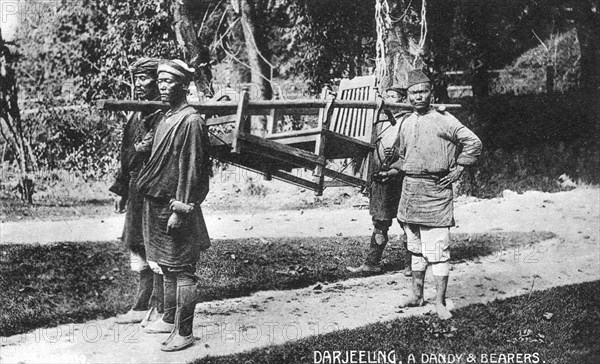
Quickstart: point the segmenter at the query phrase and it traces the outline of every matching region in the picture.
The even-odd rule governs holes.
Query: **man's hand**
[[[464,166],[458,165],[452,170],[451,170],[449,174],[439,180],[438,185],[439,185],[444,188],[459,180],[464,170]]]
[[[387,158],[391,157],[394,153],[395,149],[394,147],[386,147],[388,148],[384,148],[384,156]]]
[[[382,171],[377,174],[378,178],[381,182],[386,183],[391,178],[400,174],[400,171],[394,168],[387,171]]]
[[[193,203],[189,204],[186,204],[182,202],[176,200],[172,200],[170,203],[170,209],[174,212],[176,212],[182,214],[187,214],[191,212],[194,208],[194,204]]]
[[[171,234],[173,229],[175,229],[180,228],[183,224],[183,217],[178,214],[179,213],[173,212],[169,218],[167,223],[167,227],[166,231],[169,235]]]
[[[121,196],[115,195],[114,198],[114,203],[115,213],[125,213],[126,211],[127,201],[127,197],[125,196]]]

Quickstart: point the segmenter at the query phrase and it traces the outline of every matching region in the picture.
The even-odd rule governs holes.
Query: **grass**
[[[565,174],[574,180],[578,186],[598,185],[600,178],[600,149],[595,142],[583,142],[579,141],[568,144],[556,143],[547,145],[527,147],[519,151],[511,151],[499,149],[493,152],[484,150],[480,164],[466,173],[459,186],[458,193],[471,195],[483,198],[492,198],[501,196],[503,190],[508,189],[520,193],[530,190],[546,192],[557,192],[571,189],[574,187],[564,187],[558,181],[558,177]]]
[[[454,318],[445,322],[432,315],[418,316],[373,324],[355,330],[344,330],[230,356],[201,358],[194,363],[212,364],[255,363],[313,363],[314,352],[362,350],[367,351],[395,351],[398,362],[410,363],[408,355],[413,354],[417,363],[437,363],[424,355],[445,353],[444,354],[464,355],[459,363],[503,363],[594,364],[600,362],[600,281],[585,283],[557,288],[484,304],[474,304],[453,311]],[[511,353],[531,354],[530,360],[510,361],[507,356]],[[469,354],[476,354],[477,361],[466,361]]]
[[[112,196],[107,192],[110,185],[110,179],[94,180],[87,180],[76,174],[63,170],[43,170],[29,175],[35,185],[35,192],[33,196],[34,204],[30,205],[21,200],[16,187],[19,180],[19,174],[4,164],[0,170],[1,175],[0,182],[0,220],[4,221],[75,219],[85,216],[108,216],[114,212]]]
[[[135,275],[129,270],[127,253],[118,242],[89,243],[63,243],[48,245],[0,245],[0,337],[26,332],[35,328],[111,317],[128,310],[135,292]],[[331,282],[345,279],[350,276],[345,267],[361,261],[368,245],[369,237],[336,237],[332,238],[291,238],[267,240],[249,239],[215,241],[213,245],[202,257],[198,264],[198,272],[204,300],[214,300],[248,295],[256,291],[300,288],[319,282]],[[509,233],[472,235],[458,234],[453,237],[453,259],[459,261],[487,255],[516,246],[524,246],[555,236],[550,233],[537,232],[533,233]],[[384,267],[387,271],[403,269],[404,250],[397,241],[384,252]]]
[[[595,96],[573,92],[565,94],[561,93],[517,96],[507,95],[492,96],[481,100],[461,100],[462,108],[451,112],[480,137],[483,143],[483,152],[476,167],[469,169],[469,175],[464,178],[460,191],[481,198],[498,197],[505,188],[519,192],[529,190],[553,192],[564,190],[556,181],[564,173],[580,185],[598,185],[600,181],[600,144],[597,137],[600,125],[600,107]]]

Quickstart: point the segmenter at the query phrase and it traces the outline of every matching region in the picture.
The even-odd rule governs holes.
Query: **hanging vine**
[[[413,68],[416,68],[418,60],[420,59],[422,54],[425,47],[428,29],[427,27],[426,14],[426,0],[422,0],[421,14],[420,25],[420,37],[415,54],[415,57],[412,64]]]
[[[376,76],[378,80],[382,80],[388,73],[386,61],[386,44],[387,32],[392,26],[392,21],[390,17],[390,9],[387,0],[377,0],[375,6],[375,14],[377,38],[376,43]]]

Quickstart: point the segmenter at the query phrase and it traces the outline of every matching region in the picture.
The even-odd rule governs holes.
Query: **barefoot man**
[[[162,318],[149,324],[146,328],[147,333],[171,333],[161,346],[162,351],[174,351],[183,349],[193,344],[194,336],[192,331],[194,311],[198,296],[197,287],[196,264],[202,251],[211,245],[200,205],[208,193],[211,165],[208,157],[209,145],[206,127],[203,118],[186,102],[187,90],[194,71],[181,60],[163,60],[158,65],[158,84],[161,100],[169,103],[170,108],[156,126],[149,160],[140,174],[137,187],[144,196],[143,228],[148,261],[150,265],[161,270],[164,276],[164,314]]]
[[[401,303],[401,307],[411,307],[424,305],[423,289],[427,266],[431,265],[436,287],[436,310],[440,319],[447,319],[452,316],[446,305],[445,295],[448,282],[450,253],[449,248],[449,228],[454,225],[452,183],[457,181],[461,176],[465,167],[474,164],[481,153],[482,143],[475,134],[447,112],[438,112],[430,106],[432,94],[430,80],[421,70],[413,70],[408,73],[408,98],[415,111],[404,120],[395,144],[398,148],[399,158],[388,172],[381,173],[384,180],[401,173],[405,175],[398,212],[398,218],[407,236],[408,249],[412,254],[413,286],[412,297]]]

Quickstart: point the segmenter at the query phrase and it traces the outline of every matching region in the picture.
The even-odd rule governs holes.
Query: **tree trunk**
[[[212,76],[210,65],[210,54],[208,48],[199,42],[192,21],[189,16],[188,5],[191,0],[173,0],[172,4],[173,8],[174,23],[173,25],[178,43],[183,52],[187,62],[196,69],[194,77],[194,82],[199,93],[201,92],[206,96],[210,97],[214,94],[211,86]]]
[[[411,3],[401,0],[390,2],[390,13],[394,19],[402,17],[402,21],[394,22],[391,29],[389,29],[385,38],[387,74],[380,82],[380,86],[381,92],[393,85],[399,85],[406,88],[408,71],[417,68],[423,68],[425,65],[422,55],[417,48],[420,38],[419,19],[414,19],[406,15],[411,13],[411,9],[406,8]],[[421,1],[416,1],[411,5],[419,14],[421,5]]]
[[[260,10],[257,3],[246,0],[240,0],[233,7],[239,11],[246,51],[250,68],[252,85],[249,90],[251,97],[267,100],[273,98],[273,91],[271,85],[271,68],[265,59],[269,57],[267,43],[263,29],[258,21]],[[267,118],[264,116],[255,116],[251,118],[251,125],[252,133],[258,135],[265,135],[267,127]],[[231,1],[236,3],[236,0]],[[236,8],[239,4],[239,9]]]
[[[470,3],[470,9],[459,9],[459,11],[466,11],[467,17],[467,25],[465,32],[468,38],[473,42],[475,49],[470,67],[470,71],[472,78],[471,82],[474,98],[479,99],[489,96],[489,85],[490,81],[489,74],[489,47],[491,43],[488,31],[487,22],[489,18],[488,5],[486,2]]]
[[[34,183],[28,176],[28,171],[37,169],[37,165],[31,145],[27,139],[25,139],[18,106],[18,90],[14,70],[10,67],[9,62],[11,54],[0,33],[0,119],[6,126],[9,136],[3,130],[1,134],[6,143],[11,144],[20,169],[20,182],[17,188],[21,194],[22,200],[33,203],[32,197],[34,192]],[[0,128],[4,128],[1,122]]]
[[[443,103],[449,102],[449,97],[447,89],[449,82],[448,78],[445,73],[449,60],[450,49],[452,33],[452,29],[457,9],[455,0],[427,0],[427,17],[430,42],[429,54],[430,62],[429,66],[432,71],[433,91],[434,97],[436,102]]]
[[[597,93],[600,91],[600,25],[595,27],[599,29],[595,29],[591,26],[587,26],[584,24],[578,24],[577,29],[577,36],[579,41],[581,57],[580,64],[580,87],[582,91]]]
[[[256,4],[252,4],[247,0],[240,0],[240,11],[243,33],[245,41],[245,48],[247,53],[249,66],[251,67],[251,82],[258,87],[259,93],[259,97],[266,100],[272,98],[272,90],[270,82],[271,78],[271,70],[269,64],[262,58],[266,56],[266,46],[265,35],[261,32],[257,26],[257,11]]]
[[[555,69],[554,65],[547,65],[546,68],[546,93],[550,94],[554,92],[554,87]]]

